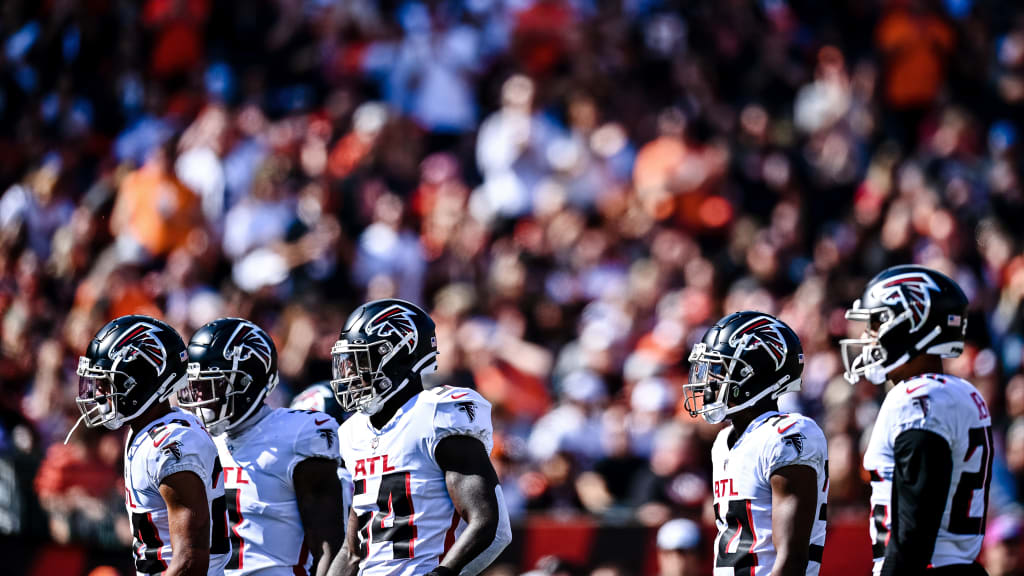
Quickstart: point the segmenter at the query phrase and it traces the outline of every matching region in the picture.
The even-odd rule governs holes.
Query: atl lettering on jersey
[[[447,491],[444,473],[434,459],[434,451],[440,440],[453,435],[465,435],[478,438],[490,453],[492,446],[490,404],[473,390],[442,387],[420,393],[406,403],[383,429],[375,430],[366,415],[358,413],[349,418],[339,429],[339,442],[345,466],[352,475],[354,487],[352,509],[358,518],[358,540],[362,557],[361,574],[368,576],[400,574],[407,576],[423,575],[436,567],[465,525],[457,514]]]
[[[771,475],[785,466],[802,465],[811,467],[817,475],[817,516],[813,524],[809,548],[809,562],[806,574],[815,576],[819,573],[826,533],[826,506],[828,491],[827,445],[824,435],[814,421],[798,414],[781,414],[777,412],[768,412],[757,417],[745,430],[730,448],[728,442],[731,426],[720,431],[712,448],[714,508],[718,533],[715,543],[714,576],[766,576],[771,573],[777,556],[772,541],[772,498]]]

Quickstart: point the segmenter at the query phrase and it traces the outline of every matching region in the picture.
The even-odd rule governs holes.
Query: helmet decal
[[[753,319],[733,333],[729,339],[729,346],[739,347],[744,337],[749,336],[748,346],[760,346],[774,359],[776,369],[780,369],[783,365],[788,353],[788,347],[781,331],[784,326],[777,320],[768,316],[761,316]],[[738,348],[737,352],[738,356],[743,350]]]
[[[931,299],[930,292],[938,292],[939,288],[935,281],[928,274],[921,272],[914,272],[896,276],[877,284],[872,288],[873,296],[883,303],[890,306],[900,303],[910,312],[910,319],[911,323],[910,332],[916,332],[924,323],[928,317],[931,306]]]
[[[405,342],[410,353],[414,353],[418,343],[418,332],[414,320],[415,313],[405,307],[396,304],[388,307],[373,317],[366,326],[365,331],[366,335],[377,335],[383,337],[397,335],[404,340],[411,334],[410,338]]]
[[[158,376],[162,375],[167,365],[167,353],[163,343],[155,334],[163,330],[157,326],[147,322],[138,322],[128,330],[124,334],[110,349],[108,356],[111,360],[119,360],[125,363],[129,363],[137,359],[141,358],[151,364],[156,370]]]
[[[262,363],[266,370],[270,370],[272,355],[271,346],[258,328],[249,322],[240,322],[225,346],[223,355],[226,360],[233,360],[237,353],[237,360],[242,361],[254,357]]]

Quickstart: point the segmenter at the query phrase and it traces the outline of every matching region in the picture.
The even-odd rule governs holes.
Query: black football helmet
[[[333,378],[330,384],[338,401],[345,411],[358,410],[367,414],[374,414],[399,390],[424,371],[436,370],[437,347],[434,322],[427,313],[414,304],[399,299],[383,299],[366,303],[351,314],[332,350]]]
[[[259,407],[278,382],[277,352],[272,339],[264,330],[247,320],[236,318],[222,318],[202,326],[192,337],[188,346],[189,363],[187,368],[188,385],[178,393],[179,405],[197,415],[212,434],[217,435],[226,432],[246,419]]]
[[[90,428],[101,425],[115,430],[141,414],[156,402],[164,402],[186,383],[186,350],[180,335],[167,324],[150,316],[130,315],[115,319],[99,330],[78,362],[79,390],[76,403],[82,415],[75,427],[83,421]]]
[[[324,413],[333,417],[338,423],[342,423],[347,415],[338,402],[330,386],[328,381],[322,381],[308,387],[293,398],[289,408],[299,410],[311,410]]]
[[[918,265],[902,265],[888,268],[871,280],[861,296],[846,313],[847,320],[867,323],[862,338],[845,339],[840,342],[845,370],[844,376],[850,383],[857,383],[862,377],[877,385],[886,382],[891,371],[923,353],[947,358],[958,357],[963,351],[967,320],[967,298],[956,282],[940,272]]]
[[[729,415],[751,407],[768,397],[774,399],[783,394],[800,390],[804,360],[800,341],[794,331],[784,323],[769,314],[751,311],[742,311],[724,317],[708,330],[701,343],[695,345],[689,357],[690,367],[689,381],[684,386],[684,407],[692,417],[703,416],[706,421],[713,424],[721,422]]]

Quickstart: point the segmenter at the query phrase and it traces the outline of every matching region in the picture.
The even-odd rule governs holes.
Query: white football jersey
[[[308,458],[322,458],[340,462],[337,438],[337,424],[333,417],[320,412],[264,407],[251,417],[260,419],[236,435],[222,434],[214,438],[223,464],[233,553],[225,570],[228,576],[249,574],[293,576],[307,574],[312,564],[312,557],[305,542],[305,534],[298,507],[292,478],[295,467]]]
[[[126,506],[131,522],[135,566],[138,574],[155,574],[167,570],[173,555],[170,541],[167,506],[159,490],[161,482],[170,475],[184,471],[194,472],[204,483],[210,508],[211,532],[209,575],[222,575],[230,554],[230,542],[227,535],[226,506],[220,461],[213,441],[198,419],[190,413],[175,408],[168,414],[154,421],[133,436],[129,435],[125,449],[124,472],[126,491]]]
[[[864,465],[872,480],[870,533],[873,545],[874,573],[880,573],[891,528],[890,508],[894,465],[894,443],[900,432],[912,429],[928,430],[940,435],[948,442],[953,458],[952,477],[941,524],[938,531],[931,564],[936,567],[974,562],[980,552],[986,523],[988,494],[993,453],[990,415],[986,403],[974,386],[959,378],[947,375],[926,374],[898,384],[887,394],[875,423],[864,458]]]
[[[434,459],[435,448],[442,439],[454,435],[466,435],[478,438],[490,453],[493,445],[490,404],[477,393],[468,389],[444,386],[421,392],[405,404],[381,431],[374,429],[367,415],[356,413],[341,426],[339,433],[342,458],[354,481],[353,510],[359,517],[358,540],[363,558],[359,573],[364,576],[412,576],[425,574],[437,566],[464,526],[448,494],[444,473]]]
[[[771,410],[752,421],[730,449],[728,439],[732,425],[719,432],[712,449],[714,506],[718,533],[715,543],[715,576],[768,576],[773,569],[777,554],[772,541],[772,497],[771,476],[780,468],[793,465],[804,465],[813,468],[817,475],[817,514],[811,534],[808,566],[806,574],[815,576],[819,573],[826,535],[826,506],[828,491],[827,443],[824,434],[813,420],[798,414],[782,414]]]

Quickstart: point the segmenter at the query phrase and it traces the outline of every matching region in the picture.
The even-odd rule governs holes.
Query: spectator
[[[657,538],[659,576],[698,576],[703,573],[703,569],[706,562],[702,562],[702,556],[703,548],[700,527],[693,521],[683,518],[676,518],[665,523],[658,529]]]

